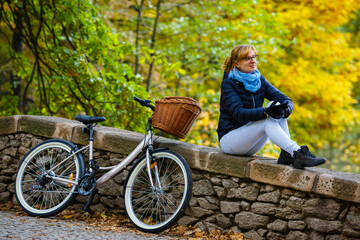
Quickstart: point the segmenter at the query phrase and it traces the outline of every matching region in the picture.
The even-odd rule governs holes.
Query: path
[[[19,239],[23,240],[27,239],[42,240],[64,239],[68,240],[73,239],[80,239],[105,240],[110,239],[114,240],[118,239],[135,240],[148,240],[153,239],[162,240],[175,239],[168,237],[160,236],[156,234],[150,234],[140,233],[132,229],[126,228],[120,228],[115,232],[105,231],[88,225],[84,222],[71,220],[72,221],[55,218],[36,218],[28,216],[18,216],[12,211],[0,211],[0,240],[11,239]]]

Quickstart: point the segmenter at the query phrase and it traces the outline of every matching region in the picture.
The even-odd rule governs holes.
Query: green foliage
[[[145,120],[146,116],[144,109],[139,108],[132,99],[133,95],[148,98],[148,94],[141,85],[141,77],[135,76],[131,68],[123,61],[127,56],[132,54],[133,46],[129,43],[119,42],[118,37],[104,22],[102,17],[97,8],[88,1],[59,0],[52,3],[34,0],[24,2],[10,1],[5,3],[1,13],[8,27],[14,29],[13,17],[20,13],[24,16],[23,23],[24,32],[22,36],[27,47],[20,57],[22,61],[14,61],[16,74],[23,80],[22,85],[29,85],[29,91],[24,93],[23,99],[26,103],[25,113],[34,114],[55,115],[73,119],[78,112],[93,115],[101,115],[107,118],[106,124],[138,131],[143,131],[143,125],[136,124],[133,119]],[[13,109],[5,106],[6,111],[2,111],[2,116],[15,113]],[[12,104],[17,99],[13,97],[12,103],[6,98],[7,104]],[[14,55],[9,43],[8,48],[9,54]]]

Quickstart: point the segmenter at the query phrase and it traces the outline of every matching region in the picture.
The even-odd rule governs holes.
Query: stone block
[[[232,188],[228,190],[227,198],[236,198],[243,199],[251,201],[255,201],[257,199],[259,191],[260,190],[253,185],[250,185],[243,188],[241,187],[236,188]]]
[[[287,204],[287,206],[297,211],[301,211],[302,210],[302,206],[305,201],[304,199],[299,198],[292,196],[288,199]]]
[[[74,126],[71,140],[74,144],[83,145],[83,146],[88,145],[88,141],[85,139],[89,137],[89,135],[83,132],[84,124],[83,126],[79,125],[80,126]],[[95,142],[94,147],[99,149],[101,149],[97,146],[95,147],[96,144],[98,144],[98,139],[95,139]]]
[[[4,192],[6,190],[7,186],[8,185],[4,183],[0,183],[0,192]]]
[[[211,203],[207,200],[204,198],[198,198],[197,200],[200,206],[201,207],[205,209],[211,210],[215,210],[220,208],[216,205]]]
[[[214,230],[220,230],[222,232],[226,231],[225,230],[219,226],[213,223],[206,222],[207,231],[210,232]]]
[[[326,199],[314,198],[316,199],[311,199],[305,202],[302,207],[304,215],[307,216],[318,218],[326,220],[334,220],[339,216],[341,209],[341,204],[332,199]]]
[[[4,203],[11,200],[11,198],[12,194],[9,192],[0,192],[0,203]]]
[[[95,141],[93,146],[98,149],[109,151],[117,153],[127,154],[131,153],[142,140],[144,136],[143,134],[133,132],[114,128],[106,127],[98,127],[94,129],[94,137]],[[81,132],[76,134],[81,137]]]
[[[235,216],[235,222],[239,227],[241,229],[245,229],[249,230],[251,229],[255,229],[255,230],[261,227],[264,228],[266,227],[269,222],[269,217],[260,215],[250,212],[241,212]]]
[[[31,138],[26,137],[22,137],[24,138],[21,138],[21,146],[27,148],[29,148],[31,144]]]
[[[230,219],[223,214],[217,214],[216,216],[216,220],[219,226],[226,229],[232,226],[232,223]]]
[[[56,130],[57,123],[58,124],[73,123],[77,123],[79,122],[63,118],[56,117],[42,116],[22,115],[20,119],[19,117],[18,124],[18,131],[23,132],[30,133],[34,135],[42,136],[43,137],[54,138],[54,136],[57,138],[62,136],[66,136],[66,134],[62,135],[59,131],[61,130]]]
[[[282,219],[292,220],[296,220],[303,219],[303,215],[300,213],[288,207],[284,207],[286,208],[278,208],[276,211],[276,212],[275,216]]]
[[[275,204],[267,203],[256,202],[252,204],[251,208],[251,212],[258,214],[265,215],[275,215],[278,209]]]
[[[10,140],[10,146],[12,147],[16,147],[16,148],[20,146],[21,144],[19,140]]]
[[[272,160],[257,160],[249,163],[250,167],[250,179],[256,181],[283,187],[288,187],[299,190],[307,192],[311,192],[313,188],[317,173],[303,170],[299,170],[294,168],[290,166],[281,165]]]
[[[110,211],[109,210],[109,209],[105,204],[99,203],[100,204],[90,205],[90,210],[96,212]]]
[[[355,230],[351,228],[345,227],[342,233],[343,233],[344,236],[351,238],[360,239],[360,231]]]
[[[167,147],[173,149],[184,157],[192,168],[208,171],[214,173],[225,174],[229,176],[238,177],[243,178],[247,176],[247,164],[255,158],[251,157],[236,156],[224,154],[221,150],[209,147],[199,146],[194,144],[186,143],[169,139],[159,138],[157,142],[157,147]]]
[[[207,196],[215,194],[215,192],[211,183],[209,180],[199,180],[201,181],[194,182],[193,187],[193,195],[197,196],[202,195]]]
[[[181,217],[178,221],[177,223],[178,225],[182,225],[186,226],[195,224],[198,220],[197,218],[187,216],[183,216],[185,217]]]
[[[360,203],[360,175],[344,173],[336,172],[329,170],[319,175],[317,183],[314,189],[314,192],[320,194],[340,199],[353,202]]]
[[[287,222],[283,220],[278,219],[273,222],[268,224],[267,227],[270,231],[271,230],[278,232],[286,233],[288,230],[288,224]]]
[[[73,139],[73,135],[74,129],[76,127],[80,127],[86,126],[81,123],[77,121],[65,121],[63,122],[57,122],[55,126],[55,129],[53,133],[52,138],[57,138],[64,139],[70,141],[74,140]]]
[[[11,183],[12,182],[12,178],[7,176],[0,176],[0,183]]]
[[[325,238],[324,234],[316,231],[311,231],[309,235],[309,238],[307,239],[312,240],[325,240]]]
[[[214,189],[216,193],[220,200],[224,199],[225,198],[227,194],[227,190],[225,188],[217,186],[214,186]]]
[[[235,182],[231,180],[227,179],[222,179],[222,185],[226,188],[234,188],[238,187],[238,184]]]
[[[307,225],[310,230],[313,230],[324,233],[341,233],[342,229],[342,223],[339,221],[329,221],[316,218],[307,218],[306,221]]]
[[[258,234],[260,233],[255,232],[257,231],[252,230],[250,231],[249,231],[245,233],[244,234],[245,239],[260,240],[264,240],[266,239]]]
[[[10,147],[12,148],[8,148],[3,150],[3,154],[6,154],[11,156],[14,157],[17,155],[18,149],[14,147]]]
[[[241,201],[240,204],[241,210],[250,211],[250,203],[245,201]]]
[[[100,194],[110,196],[117,196],[122,195],[123,186],[119,185],[116,183],[111,179],[112,180],[107,181],[106,184],[101,185],[98,187],[99,193]]]
[[[288,222],[288,225],[289,229],[296,230],[304,230],[306,226],[306,225],[305,221],[299,220],[292,220]]]
[[[351,210],[348,214],[347,213],[346,220],[354,229],[359,230],[360,230],[360,214],[359,210],[355,211],[356,210],[352,211]]]
[[[266,239],[276,240],[280,240],[285,239],[285,234],[277,232],[271,231],[269,231],[266,236]]]
[[[286,240],[308,240],[308,235],[305,233],[298,231],[290,231],[290,233],[286,236]]]
[[[186,210],[186,214],[196,218],[200,219],[207,216],[214,214],[214,211],[210,210],[203,209],[200,207],[188,207]]]
[[[17,132],[18,130],[18,120],[21,116],[22,115],[18,115],[16,116],[0,117],[0,136],[2,135],[13,134]]]
[[[257,230],[258,235],[259,233],[260,235],[260,236],[264,237],[268,232],[268,230],[260,228]]]
[[[236,201],[237,202],[225,201],[221,201],[220,204],[220,208],[221,212],[226,214],[231,213],[238,213],[240,210],[240,203]]]
[[[279,190],[276,191],[264,193],[259,195],[257,199],[259,201],[275,203],[278,203],[280,200],[280,195],[281,195]]]

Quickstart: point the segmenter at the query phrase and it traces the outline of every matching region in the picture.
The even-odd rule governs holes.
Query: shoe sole
[[[310,165],[302,164],[300,163],[295,161],[293,165],[294,168],[299,169],[304,169],[304,167],[312,167],[324,164],[326,161],[327,160],[322,160],[320,161]]]

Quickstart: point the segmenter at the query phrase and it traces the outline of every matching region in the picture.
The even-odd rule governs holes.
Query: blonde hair
[[[247,57],[250,51],[251,50],[255,52],[256,55],[256,50],[254,46],[250,45],[239,45],[235,47],[232,49],[231,54],[229,57],[227,57],[222,67],[222,69],[228,72],[230,72],[234,67],[235,69],[235,64],[239,62],[242,58]]]

